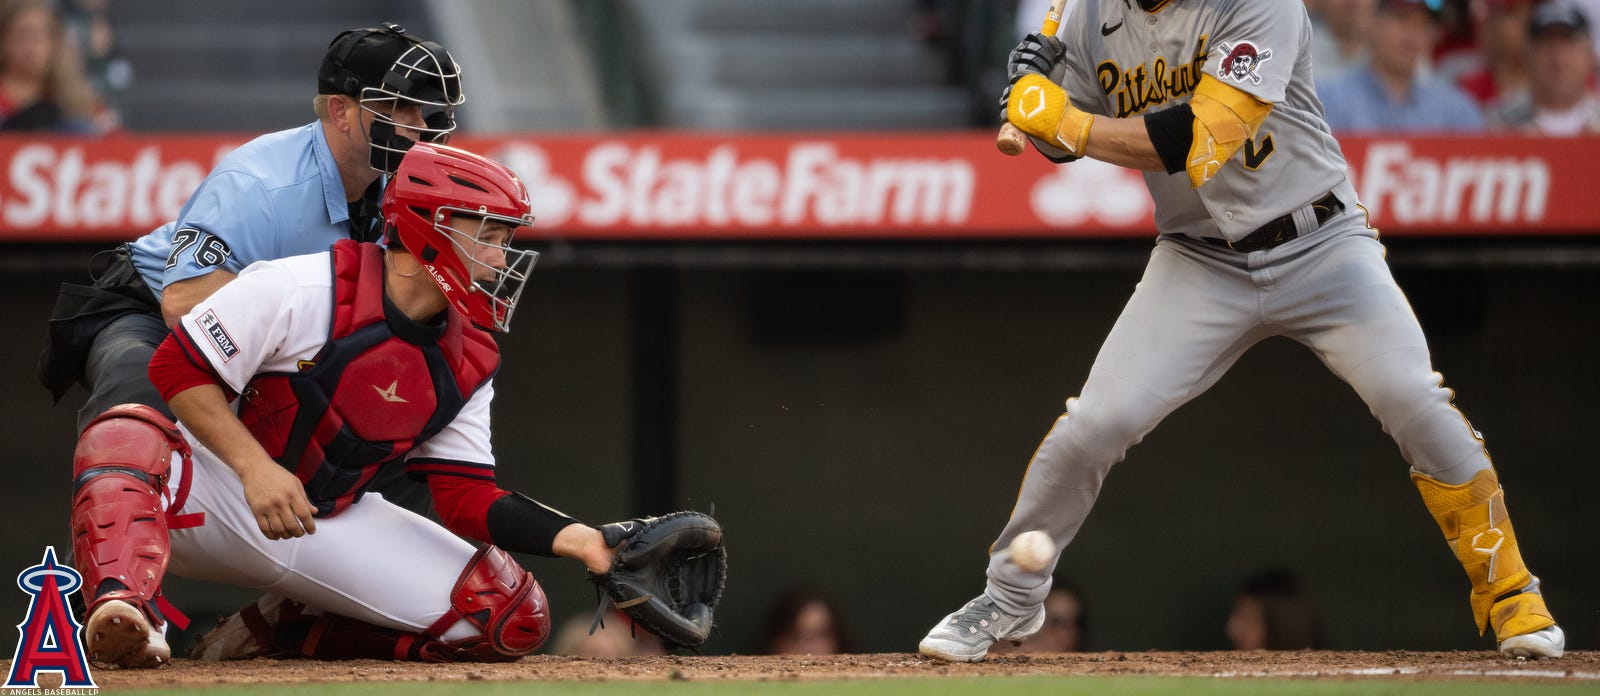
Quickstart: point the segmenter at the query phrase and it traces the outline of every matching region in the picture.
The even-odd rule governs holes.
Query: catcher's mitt
[[[713,613],[721,597],[726,578],[726,554],[721,527],[711,516],[691,510],[660,516],[613,523],[599,527],[608,546],[620,548],[608,572],[590,576],[616,606],[638,624],[661,638],[668,649],[680,646],[695,647],[707,640],[714,623]],[[599,625],[608,603],[604,597],[597,611],[595,625]]]

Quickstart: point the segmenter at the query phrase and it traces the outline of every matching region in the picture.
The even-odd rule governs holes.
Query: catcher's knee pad
[[[127,404],[114,407],[92,420],[80,436],[74,455],[74,485],[71,520],[75,564],[84,578],[86,602],[92,607],[115,598],[141,608],[158,627],[164,623],[164,610],[180,628],[188,622],[161,599],[159,588],[169,560],[168,524],[161,503],[173,451],[188,455],[188,447],[174,424],[156,410],[144,405]]]
[[[481,637],[437,643],[446,650],[423,649],[423,659],[464,660],[512,660],[536,651],[550,634],[550,620],[546,598],[537,581],[506,552],[492,545],[485,545],[472,557],[451,591],[451,608],[424,633],[428,636],[441,636],[459,620],[465,619],[480,631]]]
[[[1461,485],[1447,485],[1420,473],[1412,473],[1412,479],[1472,583],[1470,603],[1481,634],[1491,623],[1497,636],[1503,638],[1539,630],[1555,624],[1538,590],[1538,582],[1525,567],[1504,502],[1504,495],[1493,469],[1485,469]]]
[[[505,551],[487,544],[472,557],[452,590],[450,608],[433,625],[419,633],[377,626],[357,619],[331,614],[304,614],[296,611],[270,622],[242,611],[240,615],[266,656],[300,656],[326,660],[369,659],[438,662],[499,662],[515,660],[540,648],[551,629],[545,595],[535,580]],[[481,635],[451,641],[440,638],[462,618],[477,628]]]

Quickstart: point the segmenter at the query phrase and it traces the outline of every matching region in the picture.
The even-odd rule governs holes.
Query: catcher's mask
[[[382,203],[386,245],[397,244],[418,259],[445,296],[450,305],[475,324],[489,330],[506,332],[526,280],[539,256],[537,251],[513,249],[509,244],[518,230],[533,224],[528,192],[518,177],[502,165],[486,157],[455,148],[426,142],[412,146],[385,190]]]
[[[403,27],[387,22],[380,28],[364,28],[342,32],[331,42],[318,73],[318,94],[338,94],[356,98],[362,109],[374,116],[368,131],[371,167],[392,175],[414,141],[398,132],[397,127],[417,130],[423,142],[445,143],[455,127],[454,108],[464,103],[459,66],[441,45],[408,35]],[[400,115],[417,108],[420,122]]]

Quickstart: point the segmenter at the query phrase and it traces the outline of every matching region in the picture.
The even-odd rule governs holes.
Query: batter
[[[1311,349],[1326,366],[1355,389],[1400,448],[1420,493],[1473,583],[1470,605],[1481,631],[1492,626],[1504,655],[1559,658],[1565,641],[1520,555],[1499,484],[1480,436],[1457,409],[1432,364],[1420,325],[1385,263],[1383,249],[1360,206],[1338,143],[1325,125],[1312,83],[1311,24],[1302,3],[1294,0],[1082,0],[1057,38],[1031,34],[1012,52],[1005,117],[1027,134],[1041,154],[1061,164],[1086,156],[1145,171],[1160,236],[1141,281],[1106,339],[1084,385],[1043,440],[1029,466],[1009,522],[993,544],[985,592],[939,622],[919,644],[922,654],[953,661],[981,661],[996,640],[1021,640],[1039,630],[1053,567],[1088,515],[1109,470],[1169,413],[1210,388],[1247,349],[1265,338],[1284,335]],[[1019,533],[1044,530],[1057,544],[1055,559],[1041,570],[1026,573],[1011,561],[1008,546]]]

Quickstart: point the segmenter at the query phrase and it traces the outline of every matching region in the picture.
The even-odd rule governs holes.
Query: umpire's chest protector
[[[452,309],[441,332],[385,317],[383,250],[375,245],[343,240],[333,246],[333,309],[329,338],[317,357],[295,374],[265,373],[253,378],[243,395],[239,418],[273,458],[299,478],[319,516],[334,515],[359,498],[365,486],[385,463],[394,462],[452,422],[473,394],[493,377],[499,366],[498,348],[489,333],[473,326]]]

